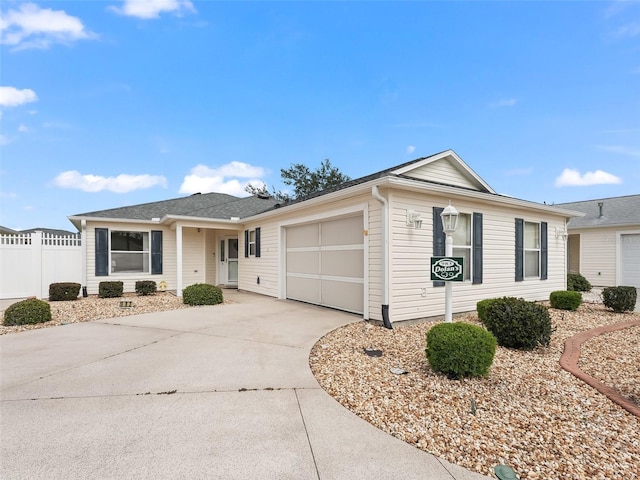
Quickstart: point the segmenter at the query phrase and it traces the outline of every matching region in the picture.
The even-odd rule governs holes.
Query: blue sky
[[[537,202],[557,203],[640,193],[640,1],[457,2],[219,1],[157,0],[117,1],[3,1],[1,8],[0,108],[1,114],[0,225],[16,229],[39,227],[73,229],[67,215],[212,191],[243,195],[246,182],[262,182],[281,190],[280,169],[299,162],[314,168],[327,158],[352,179],[451,148],[499,193]]]

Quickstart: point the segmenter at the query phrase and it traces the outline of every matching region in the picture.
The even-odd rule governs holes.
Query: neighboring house
[[[43,228],[30,228],[32,229],[22,230],[18,233],[26,234],[30,234],[39,231],[49,235],[62,236],[76,235],[78,232],[74,232],[66,230],[59,229]]]
[[[5,235],[12,235],[20,233],[20,232],[0,225],[0,234]]]
[[[640,288],[640,194],[630,196],[616,197],[561,204],[555,206],[585,213],[584,216],[571,219],[568,225],[568,268],[570,272],[582,273],[593,286],[610,286],[625,285]]]
[[[182,198],[75,215],[68,217],[86,238],[86,285],[90,294],[97,293],[100,281],[123,280],[126,291],[133,291],[136,280],[166,281],[167,288],[180,293],[185,286],[201,282],[224,285],[283,299],[288,298],[357,313],[366,319],[398,322],[444,314],[444,287],[430,280],[430,257],[445,255],[445,239],[439,214],[450,202],[461,213],[454,239],[454,256],[465,257],[465,281],[453,285],[453,312],[473,311],[478,300],[506,295],[535,300],[547,300],[551,291],[566,289],[566,241],[553,233],[566,228],[567,220],[577,212],[499,195],[451,150],[347,182],[304,199],[281,205],[273,198],[238,198],[220,193],[198,194]]]

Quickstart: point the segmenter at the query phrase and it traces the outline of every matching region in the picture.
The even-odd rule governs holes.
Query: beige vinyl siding
[[[217,244],[217,235],[215,230],[206,229],[205,232],[205,273],[205,283],[216,285],[217,283],[217,256],[215,255]]]
[[[572,229],[570,233],[580,236],[580,273],[594,286],[615,286],[617,281],[617,264],[618,260],[617,251],[618,234],[623,234],[626,232],[637,232],[638,226],[631,226],[629,227],[617,227],[590,229]]]
[[[551,291],[565,289],[564,240],[554,238],[555,227],[564,227],[564,218],[554,216],[540,217],[524,211],[502,207],[498,209],[490,204],[482,204],[464,199],[451,198],[452,204],[462,213],[483,213],[483,283],[475,286],[470,282],[453,283],[453,313],[473,311],[478,300],[500,296],[516,296],[531,300],[546,300]],[[396,192],[392,197],[392,211],[391,286],[390,318],[393,322],[444,314],[444,287],[434,287],[430,279],[429,260],[432,254],[433,243],[432,206],[445,207],[450,198],[412,194],[404,192]],[[534,222],[548,221],[548,280],[528,279],[515,283],[515,217]],[[422,212],[423,224],[419,231],[406,226],[406,209]]]
[[[87,261],[87,290],[90,295],[98,294],[99,283],[105,281],[123,281],[124,292],[135,292],[135,282],[139,280],[153,280],[158,284],[164,280],[167,284],[167,290],[176,290],[176,247],[175,232],[167,227],[158,225],[131,223],[110,223],[92,222],[87,225],[86,243]],[[163,232],[163,273],[159,275],[132,273],[110,274],[106,276],[95,276],[95,228],[106,228],[110,230],[150,232],[152,230],[159,230]]]
[[[416,178],[445,184],[459,186],[478,190],[477,184],[472,181],[449,160],[445,159],[440,159],[404,173],[405,175]]]
[[[183,288],[193,284],[205,282],[205,234],[201,228],[199,233],[197,228],[185,227],[182,230],[182,262]]]

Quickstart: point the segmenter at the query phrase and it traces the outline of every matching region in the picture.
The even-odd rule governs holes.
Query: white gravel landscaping
[[[557,329],[548,348],[525,352],[498,347],[489,377],[480,379],[450,380],[432,371],[425,357],[425,333],[436,323],[430,322],[400,327],[390,330],[364,322],[347,325],[328,334],[315,345],[310,355],[310,366],[321,386],[341,404],[377,427],[425,451],[482,474],[492,474],[494,466],[504,463],[511,466],[522,479],[620,479],[631,480],[640,478],[640,419],[632,415],[560,367],[558,362],[566,339],[576,333],[603,325],[637,318],[637,314],[616,314],[599,305],[585,304],[576,312],[550,310],[552,321]],[[631,395],[637,394],[640,377],[638,342],[638,328],[606,335],[588,342],[589,370],[606,373],[605,383]],[[364,348],[382,350],[382,356],[377,358],[365,355]],[[468,315],[455,320],[478,324],[476,315]],[[398,375],[391,372],[391,367],[400,367],[409,373]]]

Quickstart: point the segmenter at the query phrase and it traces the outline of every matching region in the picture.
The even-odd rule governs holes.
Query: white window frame
[[[542,255],[541,248],[541,226],[539,222],[530,222],[525,220],[523,224],[523,278],[540,278],[541,272],[541,259]],[[537,273],[534,275],[529,275],[527,271],[527,252],[537,252]],[[527,225],[535,225],[537,233],[537,248],[527,248]]]
[[[138,230],[109,229],[109,233],[108,237],[109,241],[109,275],[128,275],[151,274],[151,231]],[[146,250],[137,251],[113,250],[112,234],[117,232],[128,233],[138,233],[146,236]],[[115,266],[113,256],[114,252],[116,254],[140,254],[143,258],[143,266],[144,268],[145,261],[144,257],[146,254],[146,261],[147,267],[146,272],[144,269],[135,271],[131,270],[118,271],[114,271]],[[143,247],[145,243],[143,238]]]
[[[455,244],[455,235],[454,233],[453,255],[454,257],[462,255],[456,255],[456,250],[468,250],[468,257],[464,257],[465,258],[464,273],[464,282],[471,282],[473,278],[472,272],[473,264],[473,215],[466,213],[459,213],[458,222],[458,227],[460,224],[460,220],[463,216],[469,219],[468,223],[469,227],[468,236],[468,245]],[[468,261],[465,259],[468,258]]]
[[[256,231],[257,230],[253,229],[249,231],[249,247],[248,249],[250,258],[251,257],[255,257],[256,249]]]

